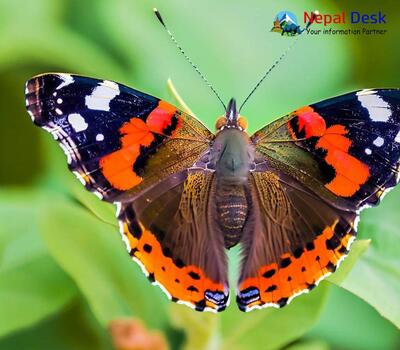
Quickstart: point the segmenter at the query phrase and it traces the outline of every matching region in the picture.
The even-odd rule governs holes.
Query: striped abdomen
[[[245,189],[244,185],[234,184],[219,184],[217,190],[217,195],[216,200],[219,224],[224,236],[225,247],[229,249],[237,244],[241,240],[242,233],[248,214],[248,206]]]

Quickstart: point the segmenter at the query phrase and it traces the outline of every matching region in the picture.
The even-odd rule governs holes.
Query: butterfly
[[[200,311],[223,311],[229,303],[226,250],[240,244],[242,257],[236,296],[237,305],[243,311],[272,306],[283,307],[295,297],[311,290],[324,278],[335,271],[347,254],[356,235],[360,212],[365,208],[377,205],[386,193],[399,182],[400,136],[400,89],[361,90],[302,107],[273,122],[250,136],[246,132],[247,122],[237,111],[235,99],[231,99],[224,115],[217,120],[215,135],[198,120],[165,101],[111,81],[60,73],[36,76],[26,83],[26,108],[34,123],[52,134],[67,155],[68,167],[88,189],[103,200],[118,205],[117,215],[122,237],[133,260],[138,263],[150,281],[161,287],[171,300],[188,305]]]

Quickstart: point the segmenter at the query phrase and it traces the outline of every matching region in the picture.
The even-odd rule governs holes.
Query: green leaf
[[[99,75],[112,80],[123,80],[125,74],[121,68],[107,52],[94,43],[77,34],[70,30],[66,26],[62,26],[58,23],[37,20],[38,25],[32,26],[31,20],[27,19],[22,21],[20,27],[8,26],[0,32],[0,72],[21,63],[26,63],[27,60],[41,62],[42,65],[54,70],[54,67],[63,67],[63,70],[88,75]],[[42,71],[35,71],[36,75]],[[79,54],[80,59],[76,59]],[[27,16],[33,16],[28,13]]]
[[[58,200],[50,207],[45,208],[47,215],[42,217],[41,224],[43,234],[51,252],[58,262],[71,276],[87,299],[96,317],[105,326],[113,319],[125,316],[133,316],[140,317],[151,327],[161,327],[165,321],[165,315],[164,304],[167,300],[161,290],[150,285],[137,265],[131,261],[117,229],[110,225],[106,225],[82,208],[66,201]]]
[[[326,304],[319,321],[308,334],[304,335],[306,339],[322,339],[330,344],[333,349],[351,349],[374,350],[380,349],[391,350],[398,349],[398,344],[400,344],[400,333],[396,327],[389,321],[381,316],[373,307],[355,295],[344,289],[333,285]]]
[[[73,302],[65,312],[54,316],[27,330],[18,332],[0,340],[0,349],[9,350],[19,350],[23,349],[36,350],[52,349],[61,350],[112,350],[111,341],[108,335],[101,327],[91,313],[88,307],[83,301],[78,299]]]
[[[351,246],[349,254],[343,261],[336,272],[329,276],[326,280],[327,281],[340,286],[354,267],[360,257],[366,252],[370,245],[371,240],[356,240]]]
[[[359,232],[362,238],[371,237],[371,248],[360,258],[355,266],[344,280],[340,281],[339,285],[356,295],[371,305],[383,316],[400,328],[400,262],[398,256],[400,249],[400,234],[398,222],[398,216],[400,209],[400,191],[395,190],[386,197],[383,203],[378,207],[364,212],[360,223]]]
[[[271,309],[256,310],[248,313],[244,313],[240,311],[233,305],[225,311],[221,318],[222,322],[222,335],[223,341],[219,349],[224,350],[233,350],[256,349],[262,347],[263,350],[268,350],[279,349],[300,337],[308,331],[318,320],[326,299],[330,286],[323,283],[310,293],[298,297],[293,302],[281,309]]]
[[[172,325],[177,328],[185,331],[185,341],[182,350],[190,350],[194,349],[199,350],[218,350],[220,345],[220,330],[219,328],[220,316],[210,313],[202,313],[196,312],[185,305],[173,304],[170,309],[170,314]]]
[[[77,289],[71,280],[49,255],[38,230],[38,221],[39,213],[38,206],[31,204],[42,200],[36,195],[27,191],[0,191],[0,303],[1,307],[0,318],[0,337],[23,328],[28,327],[64,308],[77,293]]]
[[[92,193],[88,192],[80,183],[77,179],[72,179],[76,182],[67,187],[69,188],[71,194],[85,207],[90,211],[99,219],[105,223],[118,228],[118,222],[116,216],[116,206],[112,204],[102,201],[98,198]]]
[[[285,348],[285,350],[329,350],[330,348],[328,343],[324,341],[320,340],[301,340]]]

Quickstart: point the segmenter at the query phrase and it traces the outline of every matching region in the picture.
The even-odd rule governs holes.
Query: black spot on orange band
[[[272,285],[266,289],[265,292],[272,292],[277,289],[277,286],[276,285]]]
[[[291,260],[290,257],[285,257],[287,258],[282,259],[280,263],[280,267],[283,268],[284,268],[290,265],[291,264]]]
[[[178,268],[182,268],[185,267],[185,263],[179,258],[175,260],[175,264]]]
[[[263,274],[263,277],[268,278],[272,277],[276,272],[276,270],[274,269],[267,271]]]
[[[307,288],[309,291],[313,290],[316,286],[316,284],[312,283],[313,284],[308,284],[307,282]]]
[[[155,282],[155,278],[154,273],[149,273],[148,276],[148,280],[151,282],[149,283],[154,283]]]
[[[333,237],[329,239],[326,240],[326,245],[327,249],[333,250],[337,249],[340,245],[341,243],[340,238],[335,235],[333,235]]]
[[[304,249],[302,248],[298,248],[293,252],[293,256],[297,259],[300,258],[304,251]]]
[[[287,304],[288,300],[288,298],[282,298],[280,299],[279,299],[277,303],[279,306],[279,307],[283,307]]]
[[[330,262],[326,265],[326,269],[330,272],[332,272],[332,273],[336,271],[336,266],[331,262]]]
[[[199,290],[194,286],[190,286],[186,289],[189,291],[194,292],[198,292]]]
[[[171,257],[171,251],[168,247],[164,247],[163,246],[162,251],[164,255],[164,256],[169,257]]]
[[[199,280],[200,279],[200,275],[197,273],[193,271],[190,271],[188,274],[191,278],[195,280]]]
[[[143,245],[143,250],[147,253],[151,253],[152,249],[151,245],[150,245],[146,243],[146,244]]]
[[[306,245],[306,249],[307,251],[311,251],[315,249],[315,246],[313,242],[308,242]]]
[[[134,256],[135,254],[138,250],[137,248],[132,248],[129,253],[131,255],[129,256]]]

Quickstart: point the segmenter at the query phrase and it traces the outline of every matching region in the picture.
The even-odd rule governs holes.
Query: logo
[[[281,35],[288,35],[293,36],[301,34],[305,29],[301,29],[299,25],[298,26],[297,17],[292,12],[288,11],[280,11],[275,17],[271,31],[281,33]]]

